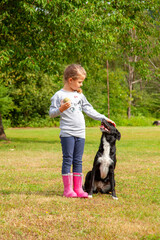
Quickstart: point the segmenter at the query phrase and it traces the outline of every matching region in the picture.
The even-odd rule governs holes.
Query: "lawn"
[[[16,129],[6,129],[6,135],[10,141],[0,141],[0,240],[21,239],[30,240],[49,239],[85,239],[90,240],[94,239],[115,240],[156,240],[160,239],[160,154],[160,127],[118,127],[122,135],[121,141],[117,142],[117,164],[115,172],[116,185],[116,189],[118,200],[113,200],[111,196],[99,194],[94,195],[92,199],[68,198],[62,197],[63,193],[63,188],[61,176],[61,166],[62,158],[60,141],[58,128]],[[91,169],[93,160],[99,145],[101,134],[98,127],[86,129],[86,138],[85,151],[83,157],[83,171],[84,175]]]

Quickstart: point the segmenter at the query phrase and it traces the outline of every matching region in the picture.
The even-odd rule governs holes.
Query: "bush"
[[[11,120],[9,119],[2,119],[4,129],[11,127]]]
[[[49,117],[48,115],[46,118],[40,118],[36,117],[31,120],[27,122],[25,122],[24,120],[17,126],[20,127],[59,127],[59,120],[58,118],[54,119]]]
[[[125,117],[117,117],[115,122],[117,122],[115,123],[119,126],[151,126],[155,120],[154,118],[149,118],[142,116],[134,116],[136,117],[132,117],[129,119]]]
[[[153,118],[149,118],[142,116],[137,117],[139,116],[132,117],[129,119],[128,119],[125,117],[120,116],[118,117],[109,117],[115,122],[117,126],[152,126],[153,122],[158,119]],[[27,122],[24,120],[23,120],[15,127],[55,127],[59,127],[60,123],[60,121],[59,117],[53,119],[48,116],[45,117],[47,118],[42,118],[36,117],[31,120]],[[100,126],[100,121],[95,121],[97,120],[92,119],[85,115],[86,127],[96,127]],[[12,127],[11,122],[10,120],[3,119],[3,124],[4,128]]]

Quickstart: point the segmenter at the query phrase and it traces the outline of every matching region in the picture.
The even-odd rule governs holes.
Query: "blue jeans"
[[[66,174],[70,173],[72,164],[73,166],[73,172],[78,173],[82,173],[82,158],[84,150],[85,139],[72,136],[68,137],[60,137],[61,139],[62,151],[63,155],[62,170],[62,174]]]

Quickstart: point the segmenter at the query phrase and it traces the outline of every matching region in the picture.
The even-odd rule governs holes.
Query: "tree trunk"
[[[109,65],[108,64],[108,59],[106,64],[107,66],[107,86],[108,100],[108,118],[110,118],[110,109],[109,96],[109,82],[108,69]]]
[[[132,87],[133,89],[132,85],[134,80],[134,67],[132,67],[129,63],[129,74],[128,78],[129,90],[129,104],[127,113],[128,117],[128,120],[131,116],[131,112],[132,98],[132,89],[133,91]],[[131,58],[129,61],[131,62]]]
[[[131,113],[132,99],[133,81],[134,83],[134,67],[130,65],[132,64],[129,64],[137,61],[137,56],[130,56],[129,58],[128,56],[129,66],[128,64],[129,73],[128,77],[129,91],[129,103],[127,112],[128,118],[128,120],[131,116]],[[132,39],[136,39],[136,31],[134,27],[131,30],[130,28],[130,32]],[[133,46],[131,49],[131,52],[133,52]]]
[[[131,112],[132,98],[132,84],[130,84],[129,89],[129,104],[127,112],[128,118],[129,120],[131,116]]]
[[[1,112],[0,114],[0,140],[7,140],[4,130],[2,122]]]

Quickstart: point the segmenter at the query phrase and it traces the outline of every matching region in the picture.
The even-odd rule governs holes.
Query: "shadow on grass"
[[[7,143],[14,143],[12,142],[17,143],[40,143],[53,144],[58,143],[58,144],[60,143],[60,139],[54,140],[44,140],[44,139],[42,140],[34,138],[9,138]]]
[[[21,191],[5,190],[0,190],[0,194],[3,195],[13,195],[11,194],[18,195],[25,195],[27,196],[32,195],[36,195],[49,197],[54,196],[63,196],[63,193],[61,192],[55,191],[57,190],[47,191]]]

